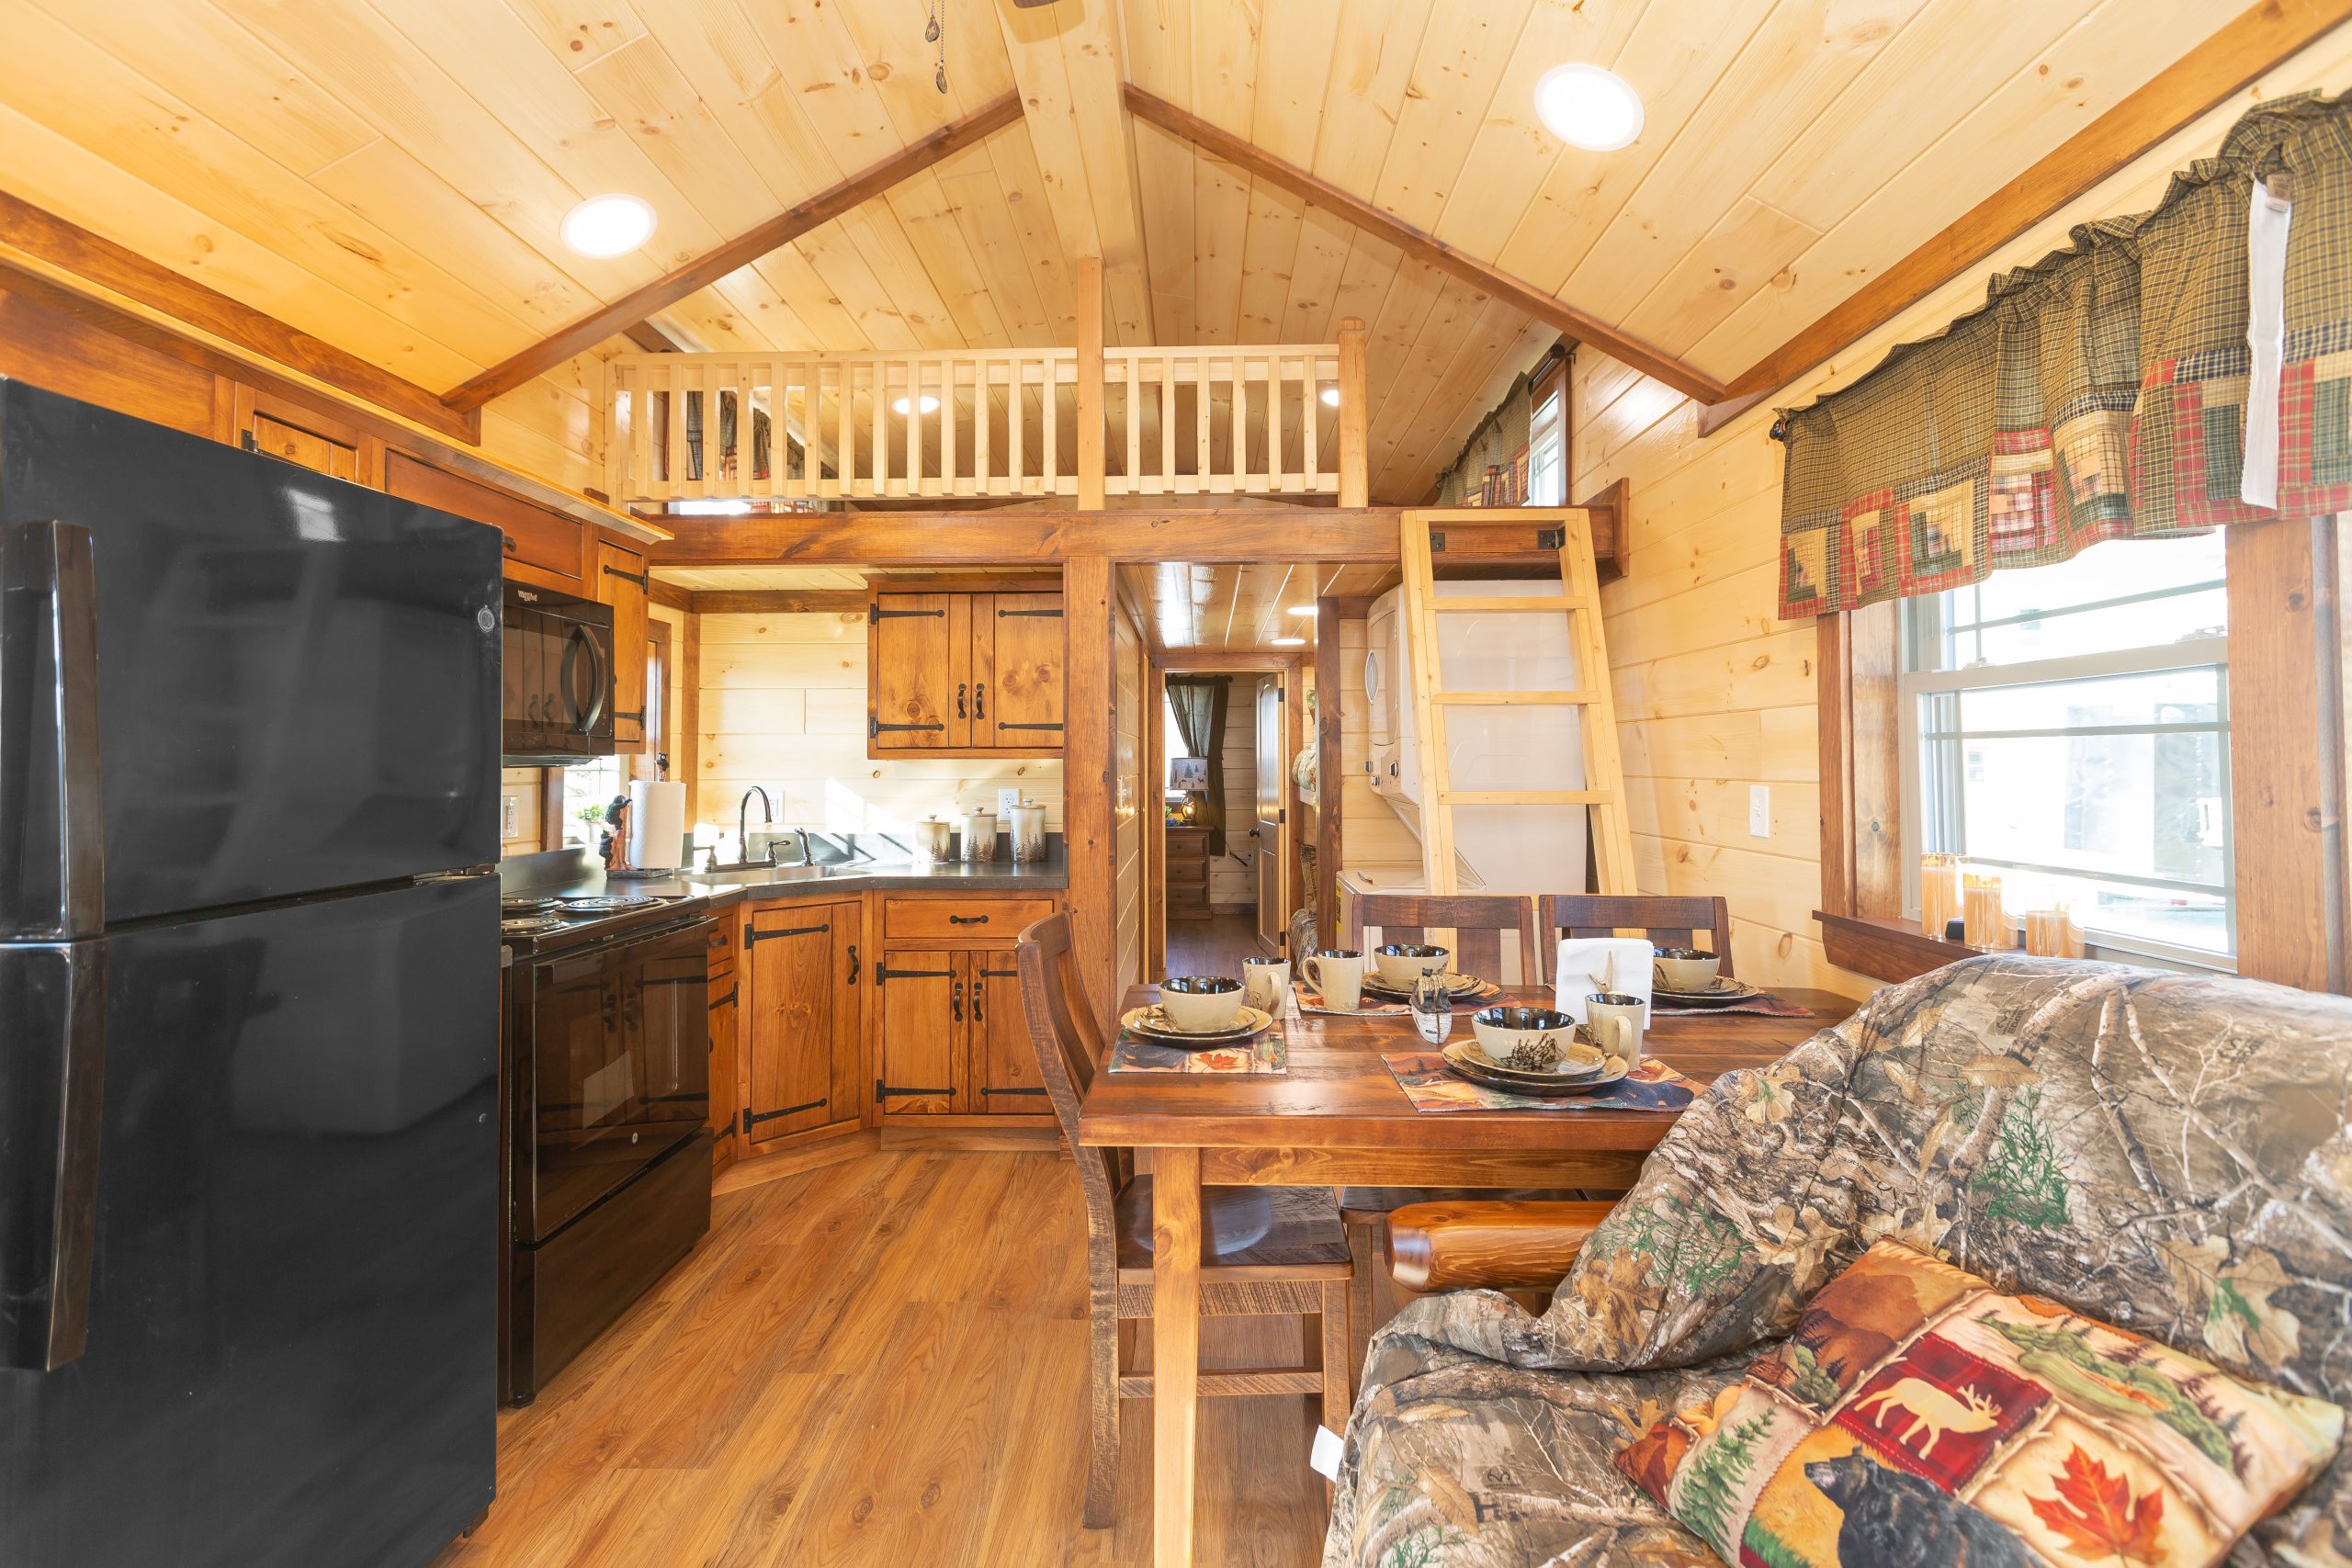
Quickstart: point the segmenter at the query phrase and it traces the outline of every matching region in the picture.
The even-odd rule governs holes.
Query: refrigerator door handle
[[[0,941],[61,942],[96,937],[105,924],[103,818],[97,676],[97,625],[94,536],[87,528],[49,520],[0,528]]]
[[[105,942],[0,948],[0,1004],[31,1024],[0,1056],[0,1141],[13,1156],[0,1169],[0,1367],[39,1372],[57,1370],[83,1354],[88,1323],[96,1223],[106,999]]]

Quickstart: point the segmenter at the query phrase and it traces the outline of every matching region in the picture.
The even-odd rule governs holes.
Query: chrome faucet
[[[762,860],[754,862],[749,855],[748,829],[748,803],[752,795],[757,794],[763,802],[764,826],[774,827],[773,801],[763,786],[755,784],[745,791],[739,803],[739,865],[771,865],[775,863],[773,846]]]

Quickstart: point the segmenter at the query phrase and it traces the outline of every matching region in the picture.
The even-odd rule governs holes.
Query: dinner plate
[[[1446,977],[1450,996],[1457,999],[1472,997],[1481,997],[1497,993],[1499,987],[1476,976],[1449,973]],[[1363,983],[1363,990],[1389,1000],[1408,1001],[1412,999],[1412,988],[1391,986],[1372,974],[1367,974]]]
[[[1121,1018],[1122,1028],[1153,1043],[1176,1045],[1191,1049],[1203,1049],[1230,1045],[1250,1040],[1271,1027],[1274,1020],[1266,1010],[1244,1005],[1235,1023],[1227,1029],[1204,1033],[1176,1030],[1156,1005],[1131,1010]]]
[[[1605,1054],[1589,1063],[1566,1071],[1559,1071],[1518,1067],[1490,1054],[1481,1040],[1475,1038],[1459,1043],[1467,1062],[1501,1078],[1524,1082],[1532,1087],[1545,1087],[1566,1082],[1581,1082],[1600,1077],[1609,1059]],[[1586,1051],[1598,1051],[1583,1034],[1579,1024],[1577,1046]]]
[[[1660,988],[1653,989],[1653,1004],[1679,1008],[1721,1008],[1756,999],[1765,994],[1760,987],[1736,979],[1719,978],[1715,985],[1703,991],[1683,992]]]
[[[1616,1065],[1589,1077],[1564,1080],[1560,1075],[1525,1073],[1496,1066],[1474,1042],[1456,1042],[1442,1048],[1442,1058],[1449,1070],[1472,1082],[1510,1092],[1551,1097],[1563,1097],[1590,1093],[1623,1080],[1630,1070],[1622,1058],[1607,1058]]]

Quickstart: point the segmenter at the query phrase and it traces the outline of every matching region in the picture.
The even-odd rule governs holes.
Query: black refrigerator
[[[493,1483],[499,678],[501,544],[496,531],[299,468],[0,380],[0,1565],[11,1568],[424,1564],[490,1503]]]

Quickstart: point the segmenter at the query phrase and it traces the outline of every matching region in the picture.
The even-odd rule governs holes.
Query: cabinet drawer
[[[1167,879],[1172,885],[1187,883],[1204,883],[1208,879],[1209,869],[1205,862],[1192,861],[1188,862],[1170,862],[1167,867]]]
[[[1052,913],[1056,905],[1050,897],[963,898],[949,900],[886,897],[883,902],[884,940],[888,945],[949,946],[961,949],[1012,946],[1026,926]]]

